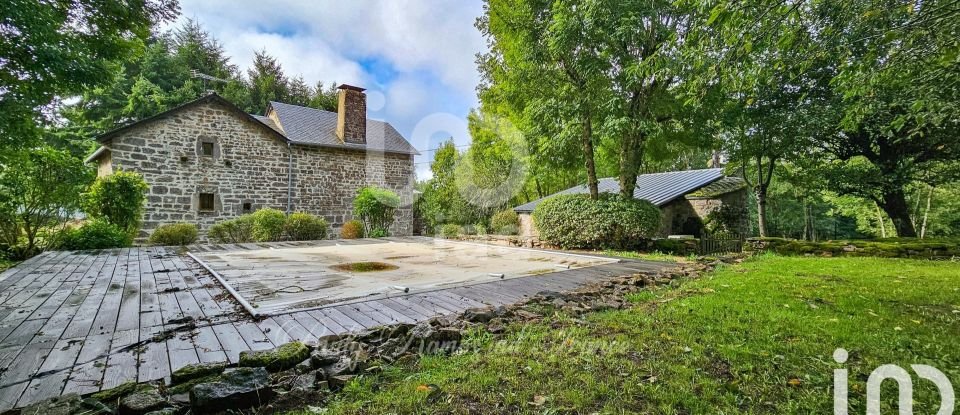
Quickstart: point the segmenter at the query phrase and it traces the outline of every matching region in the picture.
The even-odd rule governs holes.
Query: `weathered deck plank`
[[[0,376],[0,410],[21,406],[66,392],[89,393],[132,380],[149,381],[169,378],[172,371],[191,363],[228,361],[235,364],[243,350],[267,350],[292,340],[315,341],[326,336],[403,322],[414,323],[484,305],[498,305],[521,301],[543,291],[562,291],[615,275],[659,271],[670,264],[631,261],[531,276],[479,282],[410,293],[401,293],[273,315],[254,323],[213,277],[191,259],[162,246],[85,252],[51,252],[42,254],[0,274],[0,366],[7,368]],[[359,240],[355,241],[315,241],[212,246],[202,248],[209,251],[316,246],[340,244],[390,243],[386,241]]]

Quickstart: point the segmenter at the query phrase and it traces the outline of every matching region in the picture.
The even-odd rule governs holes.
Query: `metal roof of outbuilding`
[[[644,174],[637,177],[637,185],[633,194],[634,198],[649,201],[658,206],[662,206],[680,197],[714,182],[724,177],[722,168],[705,169]],[[512,209],[517,212],[532,212],[541,201],[553,196],[563,194],[585,194],[589,193],[586,185],[580,185],[516,207]],[[598,181],[598,191],[608,193],[619,193],[620,187],[617,178],[603,178]]]

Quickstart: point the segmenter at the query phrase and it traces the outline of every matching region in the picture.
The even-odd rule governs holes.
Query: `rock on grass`
[[[191,389],[190,394],[191,411],[196,414],[251,408],[263,405],[272,398],[273,392],[270,386],[270,374],[262,367],[254,368],[239,368],[224,373],[217,382],[205,383],[198,384]]]
[[[262,367],[271,372],[276,372],[293,368],[299,363],[310,357],[310,349],[306,345],[298,341],[294,341],[283,345],[275,349],[262,351],[247,351],[241,352],[239,360],[239,366],[244,367]]]
[[[89,396],[92,398],[110,405],[117,405],[121,397],[128,395],[132,393],[152,389],[153,386],[146,384],[141,384],[132,381],[130,382],[126,382],[111,389],[100,391]]]
[[[172,384],[176,385],[182,383],[195,379],[206,377],[213,375],[222,373],[226,367],[226,363],[199,363],[185,366],[173,372],[171,376]]]
[[[163,408],[167,405],[167,401],[156,388],[152,388],[140,391],[125,396],[120,399],[120,404],[119,411],[120,415],[142,415]]]

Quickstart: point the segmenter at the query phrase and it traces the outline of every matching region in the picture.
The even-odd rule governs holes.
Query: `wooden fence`
[[[699,240],[697,246],[697,255],[707,255],[729,253],[737,253],[742,252],[745,240],[742,235],[725,235],[721,236],[703,235]]]

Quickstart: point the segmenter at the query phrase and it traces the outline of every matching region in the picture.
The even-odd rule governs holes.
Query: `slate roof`
[[[258,120],[279,131],[295,144],[312,145],[330,147],[376,150],[393,153],[414,154],[419,154],[415,148],[389,123],[377,120],[367,119],[366,133],[367,131],[366,144],[343,143],[336,135],[337,113],[328,111],[277,102],[270,102],[270,108],[276,112],[280,124],[279,128],[267,117],[255,116]]]
[[[637,184],[633,194],[634,198],[647,200],[658,206],[663,206],[676,199],[719,180],[724,177],[722,168],[705,169],[668,172],[638,175]],[[585,194],[589,193],[586,185],[580,185],[516,207],[512,210],[522,213],[532,212],[539,203],[549,197],[561,194]],[[598,191],[608,193],[618,193],[620,188],[617,178],[603,178],[598,181]]]
[[[335,134],[337,118],[337,113],[271,101],[270,106],[276,111],[282,126],[278,126],[272,119],[266,116],[248,114],[229,101],[215,93],[211,93],[154,115],[122,126],[102,134],[96,138],[101,144],[117,134],[142,124],[198,104],[215,102],[224,106],[257,125],[263,127],[278,139],[295,144],[363,150],[373,150],[386,152],[418,155],[419,153],[407,140],[388,123],[367,118],[367,145],[341,142]],[[86,162],[94,161],[105,152],[102,146],[88,157]]]

